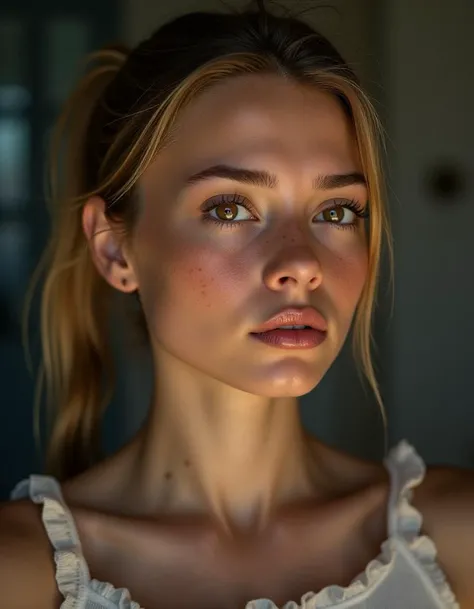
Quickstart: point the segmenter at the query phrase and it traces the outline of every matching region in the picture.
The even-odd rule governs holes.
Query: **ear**
[[[115,231],[105,215],[105,201],[99,197],[91,197],[84,206],[82,219],[84,232],[88,241],[94,263],[98,271],[111,286],[125,293],[129,293],[138,289],[138,284],[132,264],[124,249],[123,241],[115,228]]]

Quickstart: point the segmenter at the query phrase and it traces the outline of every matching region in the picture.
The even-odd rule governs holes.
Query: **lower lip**
[[[283,349],[310,349],[318,346],[326,339],[326,332],[313,329],[285,330],[284,329],[277,329],[260,333],[252,333],[251,336],[256,339],[271,346]]]

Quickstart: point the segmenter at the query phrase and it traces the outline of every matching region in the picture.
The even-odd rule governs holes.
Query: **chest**
[[[148,523],[122,527],[110,526],[99,536],[91,537],[86,526],[82,535],[85,554],[92,577],[130,590],[131,598],[147,609],[215,609],[242,609],[249,601],[260,598],[269,598],[279,607],[291,600],[299,601],[304,594],[310,591],[314,592],[333,584],[347,586],[354,577],[364,570],[368,562],[377,556],[386,534],[384,505],[375,511],[342,505],[319,509],[295,511],[276,523],[263,534],[231,539],[224,539],[211,528],[190,526],[164,527]]]

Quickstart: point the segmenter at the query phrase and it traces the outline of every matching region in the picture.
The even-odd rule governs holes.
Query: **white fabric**
[[[349,587],[329,586],[316,593],[308,591],[299,602],[291,601],[282,609],[435,609],[460,609],[452,591],[436,560],[436,549],[432,540],[421,534],[422,516],[410,503],[413,488],[420,484],[425,474],[425,464],[410,445],[402,442],[390,452],[385,462],[391,478],[391,489],[388,508],[388,538],[382,545],[380,555],[368,564],[364,572],[353,580]],[[110,584],[91,579],[71,513],[64,502],[59,484],[54,478],[43,476],[32,476],[16,486],[11,499],[30,497],[36,504],[42,504],[42,519],[53,548],[57,567],[56,576],[58,587],[64,599],[60,609],[144,609],[131,599],[128,590],[115,588]],[[272,601],[267,599],[258,599],[248,602],[245,609],[279,609]]]

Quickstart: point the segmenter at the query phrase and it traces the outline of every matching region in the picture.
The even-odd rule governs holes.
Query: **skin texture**
[[[253,598],[268,597],[280,604],[331,584],[347,585],[376,556],[386,535],[387,476],[383,467],[355,459],[306,436],[300,424],[296,398],[315,387],[335,359],[347,335],[367,274],[367,254],[364,222],[347,209],[341,217],[353,227],[343,228],[327,220],[330,209],[355,201],[362,210],[368,201],[365,185],[354,184],[329,190],[315,184],[321,176],[361,172],[352,128],[338,102],[326,94],[275,76],[244,76],[218,85],[193,102],[182,114],[169,147],[148,167],[139,184],[141,211],[138,223],[127,241],[106,220],[101,199],[90,199],[84,211],[84,228],[97,269],[112,286],[127,293],[138,290],[150,333],[157,380],[146,425],[132,442],[112,458],[64,485],[64,494],[76,520],[92,577],[131,589],[132,598],[148,608],[239,608]],[[443,469],[430,472],[414,499],[425,516],[425,529],[439,545],[440,559],[464,608],[474,607],[468,565],[472,563],[472,550],[463,550],[466,541],[474,541],[469,512],[474,500],[472,474]],[[8,562],[8,572],[0,570],[1,587],[14,601],[7,606],[47,608],[58,606],[51,553],[34,505],[23,501],[0,511],[0,566]],[[257,342],[249,333],[285,306],[315,306],[329,325],[326,340],[315,349],[283,350]],[[273,185],[257,186],[219,177],[186,186],[186,178],[211,166],[223,165],[274,173]],[[222,194],[239,203],[239,225],[223,226],[206,219],[202,206]],[[19,595],[15,582],[20,574],[33,583]],[[229,199],[212,213],[230,205]],[[452,510],[459,516],[453,525]]]

